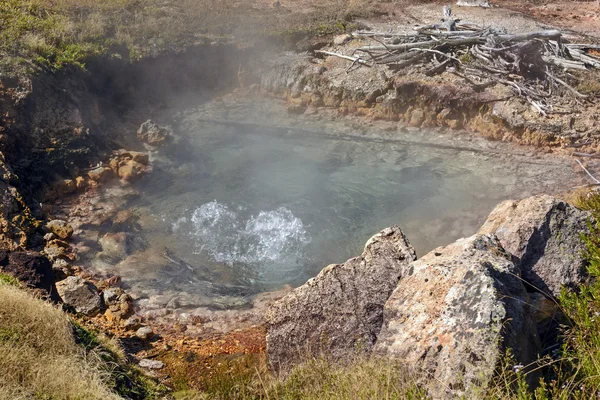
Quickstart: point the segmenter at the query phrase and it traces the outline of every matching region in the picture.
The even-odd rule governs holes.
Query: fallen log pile
[[[600,57],[596,57],[600,45],[569,43],[559,30],[546,30],[515,34],[509,34],[499,29],[485,28],[471,24],[461,24],[459,19],[454,18],[449,7],[444,7],[444,17],[441,23],[419,27],[408,33],[368,32],[362,31],[353,33],[353,37],[371,40],[376,43],[356,48],[351,56],[327,51],[317,51],[325,55],[342,57],[352,62],[347,72],[360,66],[373,67],[386,66],[400,74],[407,68],[416,66],[422,68],[426,76],[434,76],[447,71],[459,77],[476,90],[481,90],[494,84],[499,83],[509,86],[517,96],[524,98],[542,115],[569,112],[557,107],[558,103],[564,106],[574,102],[579,103],[590,100],[587,95],[580,93],[576,88],[580,78],[572,70],[583,70],[600,69]]]

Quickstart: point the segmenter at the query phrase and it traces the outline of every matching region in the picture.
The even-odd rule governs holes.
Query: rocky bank
[[[436,249],[416,261],[408,242],[398,227],[388,228],[375,236],[367,243],[363,256],[326,268],[317,276],[276,303],[267,314],[267,348],[270,362],[274,368],[282,368],[304,357],[326,357],[338,360],[350,359],[358,353],[367,353],[399,360],[415,371],[434,398],[476,397],[475,390],[488,382],[508,349],[512,350],[518,364],[528,366],[543,353],[542,341],[547,345],[549,337],[556,338],[547,322],[555,318],[556,307],[549,306],[562,286],[575,287],[585,281],[582,234],[586,232],[589,214],[546,194],[521,200],[502,203],[492,213],[478,234]]]

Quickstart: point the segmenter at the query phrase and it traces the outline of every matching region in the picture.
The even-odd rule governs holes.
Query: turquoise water
[[[229,307],[240,306],[254,294],[279,288],[285,284],[299,285],[315,275],[325,266],[359,255],[369,237],[388,225],[399,224],[420,255],[438,246],[475,233],[493,207],[501,200],[555,189],[571,172],[564,162],[536,159],[508,146],[431,132],[393,133],[368,128],[358,130],[347,124],[289,116],[270,103],[235,105],[234,112],[223,113],[223,106],[211,105],[179,113],[164,120],[172,125],[177,137],[176,143],[153,154],[154,172],[135,186],[142,194],[127,206],[142,213],[142,231],[148,244],[147,255],[137,256],[136,267],[120,271],[126,284],[144,295],[179,299],[175,305]]]

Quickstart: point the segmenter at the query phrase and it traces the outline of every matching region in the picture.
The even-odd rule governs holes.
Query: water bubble
[[[172,224],[173,232],[179,235],[188,235],[195,244],[194,252],[198,254],[205,252],[216,261],[232,265],[240,264],[253,267],[253,271],[263,278],[275,269],[280,273],[297,269],[298,263],[304,258],[303,249],[312,240],[301,220],[293,215],[292,211],[284,207],[269,211],[262,211],[250,216],[246,209],[238,205],[229,206],[213,200],[195,209],[190,216],[182,216]]]

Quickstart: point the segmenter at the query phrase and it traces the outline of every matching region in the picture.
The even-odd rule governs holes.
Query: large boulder
[[[512,348],[519,362],[526,364],[534,359],[539,349],[539,340],[532,318],[525,287],[517,276],[519,271],[494,235],[476,235],[470,238],[462,239],[448,246],[439,248],[410,264],[408,276],[404,276],[385,305],[383,325],[374,349],[375,353],[395,358],[420,371],[432,398],[474,398],[473,390],[484,385],[493,376],[494,370],[503,355],[506,347]]]
[[[76,312],[90,316],[93,316],[99,313],[103,307],[103,302],[97,288],[94,284],[79,277],[74,276],[70,276],[65,279],[56,283],[57,290],[64,302],[66,304],[74,308]]]
[[[383,306],[401,277],[407,273],[407,265],[416,259],[415,251],[399,228],[395,226],[383,230],[368,241],[361,256],[351,259],[340,265],[331,265],[322,270],[320,274],[273,305],[266,314],[267,330],[267,346],[270,364],[276,369],[311,355],[323,355],[334,358],[343,358],[353,353],[371,350],[381,327]]]
[[[44,256],[36,252],[9,252],[0,250],[0,272],[6,273],[20,280],[26,287],[38,291],[43,297],[47,297],[54,301],[60,301],[54,282],[54,277],[51,262]]]
[[[577,287],[585,278],[586,262],[583,256],[585,246],[580,234],[588,231],[587,223],[590,214],[553,197],[545,195],[538,195],[519,201],[506,201],[498,205],[491,213],[479,232],[483,234],[494,233],[499,238],[504,249],[514,256],[514,260],[521,270],[522,277],[535,288],[550,296],[558,296],[563,285],[572,288]]]

